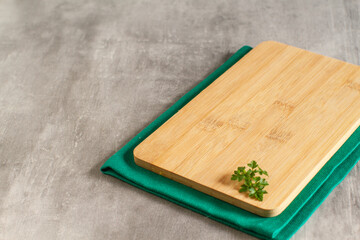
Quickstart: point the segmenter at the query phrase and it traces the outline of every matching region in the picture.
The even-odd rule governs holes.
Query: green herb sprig
[[[239,192],[247,192],[249,193],[249,197],[255,198],[260,201],[263,201],[263,195],[268,193],[267,192],[267,191],[263,189],[268,185],[269,185],[265,178],[261,177],[257,175],[264,175],[268,176],[268,173],[259,167],[256,161],[252,161],[246,165],[250,167],[247,171],[244,167],[238,167],[238,168],[234,173],[230,179],[236,181],[240,182],[244,179],[244,182],[239,190]]]

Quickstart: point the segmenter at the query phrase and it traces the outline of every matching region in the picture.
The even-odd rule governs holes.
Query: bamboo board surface
[[[271,217],[280,214],[357,128],[360,122],[360,67],[277,42],[269,41],[260,44],[234,65],[192,100],[134,149],[134,156],[136,164],[152,171],[264,217]],[[262,202],[248,197],[247,194],[237,192],[241,184],[230,180],[233,171],[239,166],[244,166],[252,160],[257,161],[259,165],[269,173],[267,191]]]

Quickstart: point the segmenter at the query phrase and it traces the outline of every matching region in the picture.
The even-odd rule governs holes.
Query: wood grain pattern
[[[269,41],[260,44],[246,56],[232,67],[145,140],[134,151],[135,162],[143,167],[264,217],[276,216],[284,210],[311,179],[341,146],[360,124],[360,70],[357,66],[280,43]],[[230,181],[230,177],[236,167],[245,165],[252,160],[256,160],[262,168],[270,173],[268,191],[263,203],[238,192],[239,183]]]

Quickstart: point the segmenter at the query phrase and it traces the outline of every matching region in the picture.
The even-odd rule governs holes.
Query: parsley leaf
[[[250,197],[255,198],[260,201],[263,201],[263,195],[268,193],[267,192],[267,191],[263,189],[269,184],[266,180],[266,179],[256,175],[263,175],[268,176],[268,173],[259,167],[256,161],[252,161],[246,165],[250,168],[247,171],[245,167],[238,167],[236,171],[235,169],[233,176],[232,174],[231,179],[232,180],[240,182],[244,181],[239,190],[239,192],[248,192],[249,196]]]

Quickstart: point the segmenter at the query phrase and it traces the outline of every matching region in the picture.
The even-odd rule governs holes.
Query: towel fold
[[[154,194],[205,216],[262,239],[288,239],[300,228],[331,192],[345,177],[350,171],[360,158],[360,127],[351,136],[315,176],[284,211],[280,215],[270,218],[264,218],[251,213],[174,181],[137,166],[134,162],[133,154],[133,150],[139,143],[153,132],[187,103],[251,50],[252,48],[248,46],[244,46],[220,67],[194,88],[186,94],[171,107],[137,135],[129,142],[109,159],[105,162],[101,169],[104,174],[110,175],[146,191]]]

